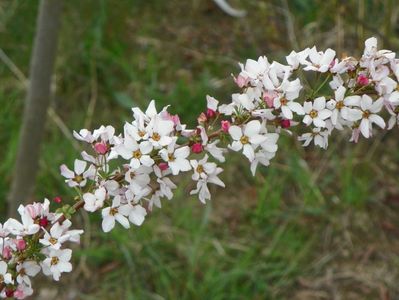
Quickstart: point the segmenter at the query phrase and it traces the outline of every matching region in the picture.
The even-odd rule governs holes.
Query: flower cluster
[[[81,153],[81,158],[75,160],[73,168],[62,165],[60,171],[67,185],[76,192],[75,203],[62,205],[54,214],[49,211],[49,201],[20,207],[21,222],[13,219],[7,220],[0,228],[1,241],[3,250],[0,262],[0,297],[14,297],[20,299],[32,294],[30,277],[36,275],[40,270],[58,280],[62,273],[71,271],[71,250],[62,248],[65,242],[78,242],[83,230],[70,230],[72,215],[81,208],[91,213],[101,211],[103,232],[110,232],[118,223],[125,228],[142,225],[149,213],[156,207],[161,208],[163,199],[172,199],[176,186],[174,178],[183,174],[192,179],[190,195],[197,195],[202,204],[211,199],[210,185],[225,187],[220,177],[226,153],[230,151],[241,152],[249,162],[251,172],[255,174],[258,164],[267,166],[278,150],[277,142],[281,134],[293,135],[292,129],[298,127],[298,139],[305,147],[313,143],[322,148],[327,148],[329,139],[334,129],[341,130],[348,128],[351,132],[351,141],[357,142],[361,136],[368,139],[373,133],[373,126],[390,129],[399,122],[399,93],[397,89],[399,77],[399,60],[394,52],[377,49],[377,39],[371,38],[365,42],[365,49],[361,58],[348,57],[338,59],[334,50],[319,51],[314,47],[298,52],[292,51],[286,58],[286,64],[271,62],[265,57],[240,63],[241,71],[234,79],[240,91],[233,94],[230,104],[222,103],[208,95],[206,109],[197,117],[198,125],[190,130],[181,122],[179,116],[170,114],[167,106],[158,112],[152,100],[145,112],[138,108],[132,108],[133,120],[124,124],[122,133],[117,133],[113,126],[103,126],[93,131],[83,129],[73,134],[75,138],[85,144],[86,150]],[[386,123],[382,116],[384,107],[389,119]],[[57,197],[54,201],[58,204],[62,201]]]
[[[54,213],[50,212],[50,201],[45,199],[43,203],[35,203],[25,206],[21,205],[18,210],[22,221],[11,218],[7,220],[4,224],[0,225],[0,246],[2,250],[0,264],[0,284],[3,286],[0,295],[1,298],[10,298],[23,299],[28,296],[32,295],[33,291],[30,278],[36,276],[41,270],[45,275],[52,276],[54,280],[58,281],[62,273],[72,271],[72,266],[70,262],[72,250],[65,248],[64,242],[79,242],[83,230],[71,230],[72,221],[65,219],[61,213]]]

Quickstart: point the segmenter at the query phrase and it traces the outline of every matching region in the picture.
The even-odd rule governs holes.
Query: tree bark
[[[51,82],[55,59],[60,22],[60,18],[63,0],[41,0],[39,10],[36,27],[36,31],[31,58],[29,82],[23,116],[22,124],[20,132],[18,149],[11,188],[8,200],[8,212],[9,216],[15,216],[17,212],[17,207],[22,203],[26,203],[32,196],[34,189],[37,171],[39,166],[40,147],[44,133],[46,118],[46,113],[50,102]]]

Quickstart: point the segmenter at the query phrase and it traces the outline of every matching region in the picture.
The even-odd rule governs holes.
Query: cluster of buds
[[[142,225],[149,213],[156,207],[161,208],[163,199],[172,199],[176,185],[172,179],[183,173],[190,174],[193,183],[190,195],[197,195],[202,204],[211,199],[210,185],[225,186],[219,176],[223,170],[220,166],[225,160],[225,155],[229,150],[242,153],[249,161],[251,173],[255,174],[258,164],[268,166],[278,149],[277,141],[281,133],[292,135],[292,129],[299,127],[297,138],[306,146],[312,143],[322,148],[327,148],[329,137],[334,129],[342,130],[347,127],[351,132],[350,140],[357,142],[361,136],[368,139],[373,133],[373,125],[383,128],[390,129],[399,122],[399,94],[397,90],[399,74],[399,60],[393,51],[377,50],[377,39],[371,38],[365,42],[365,51],[360,59],[349,57],[339,60],[334,50],[318,51],[315,47],[298,52],[293,51],[286,58],[287,64],[282,64],[274,61],[270,63],[266,57],[240,64],[241,71],[234,79],[241,92],[232,95],[232,101],[228,104],[221,104],[214,98],[208,95],[206,109],[199,115],[196,128],[190,129],[180,122],[179,116],[170,114],[165,106],[159,113],[153,100],[145,111],[133,107],[133,121],[124,124],[123,132],[118,134],[112,126],[103,126],[93,131],[83,129],[74,133],[74,137],[88,146],[75,161],[72,170],[63,164],[60,169],[67,185],[76,191],[75,203],[63,205],[54,213],[49,212],[49,201],[20,207],[21,222],[10,218],[0,228],[1,245],[3,250],[0,263],[0,298],[12,297],[21,299],[32,294],[31,282],[29,278],[41,271],[57,280],[63,272],[70,272],[72,268],[70,262],[72,250],[63,248],[64,242],[78,242],[83,230],[70,230],[72,215],[81,208],[91,213],[100,211],[102,216],[102,230],[109,233],[118,223],[125,228]],[[311,87],[305,78],[312,72],[318,76],[316,81]],[[387,125],[382,115],[384,107],[388,118]],[[53,200],[58,204],[62,201],[58,197]]]

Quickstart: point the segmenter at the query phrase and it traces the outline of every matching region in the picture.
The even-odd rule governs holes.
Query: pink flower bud
[[[241,75],[236,76],[238,77],[234,77],[234,80],[238,87],[241,88],[242,88],[248,84],[248,79],[245,78]]]
[[[168,163],[162,162],[158,165],[161,170],[162,171],[163,171],[167,170],[169,166],[168,167]]]
[[[202,112],[199,116],[198,115],[197,122],[200,123],[198,124],[203,123],[207,121],[207,115],[206,117],[205,113]]]
[[[54,197],[53,201],[56,203],[61,203],[62,202],[62,198],[59,196],[55,196],[57,197]]]
[[[208,118],[212,118],[215,117],[216,113],[214,110],[208,108],[206,114]]]
[[[108,152],[108,148],[106,144],[101,142],[94,144],[94,150],[99,154],[103,155],[107,153]]]
[[[272,92],[265,92],[263,95],[263,99],[267,105],[268,107],[273,108],[274,106],[274,98],[277,96],[276,93]]]
[[[197,153],[197,154],[202,152],[203,151],[203,147],[201,143],[196,143],[192,145],[191,148],[191,149],[193,153]]]
[[[369,78],[366,76],[362,74],[360,74],[357,78],[357,84],[362,85],[360,86],[365,86],[369,84]]]
[[[222,120],[221,123],[221,127],[223,131],[227,133],[228,132],[231,125],[229,121],[225,120]]]
[[[24,239],[19,239],[15,241],[16,246],[19,251],[21,251],[25,249],[26,247],[26,243]]]
[[[291,121],[287,119],[284,119],[280,121],[280,124],[282,128],[289,128],[291,125]]]
[[[14,290],[11,288],[6,288],[5,292],[6,296],[7,297],[9,298],[14,297]]]
[[[11,259],[12,255],[11,252],[11,248],[9,246],[5,246],[2,253],[3,258],[7,260],[10,259]]]

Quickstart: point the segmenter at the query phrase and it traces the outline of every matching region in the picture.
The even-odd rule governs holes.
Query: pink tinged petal
[[[325,108],[326,102],[325,98],[323,97],[319,97],[315,99],[313,103],[313,108],[318,111],[319,111]]]
[[[322,119],[318,117],[314,119],[313,118],[313,122],[316,127],[325,127],[326,123],[325,125],[325,121],[322,120]]]
[[[264,136],[260,135],[256,134],[258,135],[251,136],[249,139],[250,143],[254,145],[258,145],[266,141],[267,138]]]
[[[8,266],[6,262],[2,261],[0,261],[0,274],[4,274],[3,275],[6,273]]]
[[[332,115],[332,112],[331,111],[327,109],[324,109],[318,112],[318,117],[323,120],[327,119],[328,118]]]
[[[115,224],[115,218],[113,216],[109,215],[103,218],[102,224],[102,228],[104,232],[108,232],[112,230],[114,228]]]
[[[282,106],[282,108],[281,109],[283,114],[285,118],[290,119],[294,118],[293,117],[293,115],[291,109],[287,106]]]
[[[344,99],[345,91],[346,93],[346,88],[344,86],[340,86],[335,92],[335,99],[336,101],[340,101]]]
[[[305,113],[309,113],[312,109],[313,107],[312,102],[307,101],[305,102],[304,103],[304,109]]]
[[[115,218],[123,227],[127,229],[130,228],[130,224],[127,218],[121,215],[122,214],[117,214],[116,213]]]
[[[328,67],[333,59],[334,59],[336,52],[330,48],[326,50],[320,62],[320,65],[328,65]]]
[[[133,152],[134,151],[128,148],[124,145],[120,145],[117,149],[116,152],[120,155],[125,159],[126,159],[126,160],[131,158],[133,154],[132,154]]]
[[[309,50],[309,58],[313,64],[319,64],[319,62],[321,57],[320,55],[316,49],[316,47],[314,47]]]
[[[172,137],[166,136],[161,136],[161,139],[159,140],[159,144],[163,146],[167,146],[168,145],[173,141]]]
[[[74,169],[77,175],[78,174],[82,174],[84,171],[86,167],[87,163],[87,162],[80,160],[76,159],[74,163]]]
[[[183,171],[183,172],[191,170],[191,166],[188,160],[184,159],[179,159],[177,160],[181,171]]]
[[[248,136],[249,137],[254,136],[252,135],[258,134],[261,128],[261,126],[260,122],[256,120],[253,120],[246,124],[244,131],[244,135]]]
[[[305,112],[302,106],[298,102],[290,101],[287,105],[290,109],[292,111],[298,114],[299,115],[304,115],[305,113]]]
[[[367,138],[369,138],[370,132],[369,120],[367,119],[362,119],[361,123],[360,124],[360,130],[363,136]]]
[[[242,131],[240,127],[233,125],[234,126],[230,126],[229,130],[229,134],[231,135],[234,140],[239,140],[242,136]]]
[[[344,104],[348,106],[360,106],[360,103],[361,97],[356,95],[357,96],[350,96],[345,98],[344,100]]]
[[[232,150],[235,151],[239,151],[241,150],[243,146],[241,142],[238,141],[234,141],[231,145],[227,146]]]
[[[66,178],[70,178],[68,179],[74,178],[75,175],[73,171],[72,171],[64,164],[60,166],[60,171],[62,176]]]
[[[184,147],[177,149],[176,150],[174,153],[175,157],[178,158],[187,158],[189,156],[190,152],[190,148],[188,146],[184,146]]]
[[[309,126],[312,122],[312,118],[308,115],[306,115],[303,120],[303,124],[304,123]]]
[[[72,250],[70,249],[66,249],[64,250],[60,250],[59,253],[60,253],[59,256],[60,260],[65,261],[69,261],[71,259],[72,255]]]
[[[380,98],[374,102],[369,109],[369,111],[373,113],[377,113],[381,111],[382,108],[384,103],[384,99],[382,98]]]
[[[373,123],[374,123],[378,126],[383,129],[385,128],[385,123],[384,119],[380,116],[375,114],[373,114],[369,116],[369,120]]]
[[[253,147],[251,145],[245,144],[247,145],[244,145],[243,149],[243,153],[249,160],[250,161],[252,162],[253,161],[255,156]]]
[[[129,216],[129,218],[130,222],[131,222],[137,226],[139,226],[144,222],[146,214],[147,214],[145,209],[142,206],[138,205],[136,206],[135,206]]]
[[[363,111],[364,110],[368,110],[372,104],[372,98],[367,95],[363,95],[360,101],[360,105]]]
[[[68,262],[59,262],[57,265],[58,268],[60,272],[71,272],[72,270],[72,264]]]
[[[154,164],[154,160],[149,156],[147,155],[143,155],[140,160],[143,165],[149,167],[150,167]]]
[[[209,176],[208,182],[223,187],[225,187],[225,184],[216,176],[211,176],[210,178]]]
[[[147,154],[151,152],[152,150],[152,144],[150,142],[144,141],[146,142],[141,142],[139,146],[140,150],[142,154]]]

